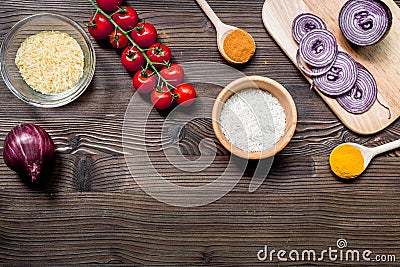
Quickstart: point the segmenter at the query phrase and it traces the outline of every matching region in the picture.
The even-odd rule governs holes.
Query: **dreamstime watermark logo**
[[[396,262],[396,256],[393,254],[376,254],[370,249],[361,250],[357,249],[349,249],[347,240],[342,238],[337,240],[336,247],[329,247],[326,249],[318,251],[312,249],[294,250],[280,250],[272,249],[265,245],[257,254],[257,259],[260,261],[267,261],[272,262],[276,260],[280,262],[285,262],[289,261],[296,262],[304,261],[309,262],[320,262],[324,261],[341,262],[381,262],[379,263],[388,262]]]
[[[132,98],[127,108],[124,119],[122,135],[122,140],[125,159],[130,173],[140,187],[148,194],[158,200],[170,205],[186,207],[202,206],[216,201],[231,191],[245,173],[248,161],[231,155],[228,161],[218,161],[218,154],[217,147],[210,135],[202,138],[197,144],[200,156],[193,159],[183,154],[180,145],[182,130],[187,124],[197,120],[205,121],[210,127],[212,119],[212,109],[216,100],[212,97],[205,97],[203,93],[189,109],[178,106],[165,115],[162,128],[153,126],[155,120],[160,120],[159,113],[154,110],[149,100],[136,93]],[[226,65],[209,62],[194,62],[181,64],[185,72],[185,82],[217,85],[220,88],[213,87],[215,96],[224,87],[232,81],[245,76],[242,72]],[[194,173],[199,173],[208,168],[219,170],[214,172],[208,172],[213,180],[207,182],[200,186],[188,186],[179,184],[173,181],[178,178],[164,172],[168,168],[175,168],[176,172],[186,176],[184,180],[192,177],[196,180]],[[255,191],[262,183],[268,174],[273,162],[273,157],[259,162],[255,168],[249,191]],[[226,168],[221,172],[221,164]],[[169,166],[166,169],[158,166]],[[151,132],[151,138],[147,133]]]

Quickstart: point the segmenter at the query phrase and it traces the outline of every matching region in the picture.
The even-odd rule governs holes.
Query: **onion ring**
[[[321,29],[317,29],[307,33],[301,41],[299,45],[299,49],[300,55],[305,63],[313,67],[318,68],[325,67],[330,64],[335,60],[338,53],[338,45],[335,37],[332,33],[327,30]]]
[[[329,96],[336,96],[341,95],[351,90],[354,86],[357,80],[358,72],[357,64],[352,57],[348,54],[344,52],[338,52],[337,57],[333,65],[325,75],[318,76],[313,79],[314,85],[323,93]]]
[[[375,102],[377,98],[378,91],[376,82],[372,74],[364,67],[360,64],[358,64],[358,78],[354,87],[348,92],[336,98],[337,102],[348,112],[354,114],[361,114],[366,112],[372,107]]]
[[[310,69],[304,66],[303,62],[302,64],[300,53],[298,49],[296,56],[296,59],[298,66],[301,70],[303,72],[308,76],[311,77],[323,75],[327,73],[330,70],[334,63],[334,61],[329,65],[325,67],[320,68],[316,68]]]
[[[316,29],[327,29],[326,25],[325,24],[320,18],[313,14],[309,13],[303,13],[296,16],[297,17],[293,20],[292,27],[292,34],[294,39],[297,43],[301,43],[300,42],[304,36],[305,35],[309,32]]]

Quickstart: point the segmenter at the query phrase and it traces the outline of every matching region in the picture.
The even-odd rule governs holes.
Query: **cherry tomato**
[[[146,52],[147,56],[150,60],[150,61],[155,62],[157,63],[153,65],[158,68],[162,68],[165,64],[169,62],[171,58],[171,52],[167,45],[166,45],[159,43],[155,43],[148,48],[150,49]]]
[[[133,46],[129,46],[124,49],[124,50],[121,56],[121,60],[122,64],[126,69],[128,71],[133,72],[138,70],[144,65],[145,61],[143,54],[134,47]]]
[[[128,44],[128,40],[126,36],[120,31],[116,29],[110,34],[110,42],[112,46],[118,49],[121,48],[125,48]]]
[[[148,70],[140,70],[134,75],[133,80],[133,85],[136,90],[141,94],[147,94],[151,92],[155,89],[157,82],[157,80],[155,76],[151,70],[147,69]]]
[[[123,0],[96,0],[98,6],[104,11],[108,13],[111,13],[116,11],[121,4],[122,4]]]
[[[138,21],[139,20],[138,15],[134,8],[127,6],[122,6],[118,12],[119,13],[114,14],[112,18],[123,30],[128,31],[134,28]]]
[[[156,42],[157,36],[157,31],[153,25],[149,23],[145,22],[147,23],[139,23],[134,29],[131,33],[131,37],[136,44],[143,48],[146,48],[150,46]]]
[[[161,76],[170,83],[174,87],[182,83],[184,79],[184,71],[182,67],[180,65],[176,64],[173,63],[168,66],[164,67],[160,72]]]
[[[99,13],[98,13],[94,16],[96,17],[91,17],[88,26],[88,30],[89,32],[94,38],[99,40],[108,38],[111,33],[114,29],[114,27],[112,23],[103,15]]]
[[[191,105],[195,100],[196,96],[196,92],[195,89],[189,84],[185,83],[177,86],[175,90],[174,89],[175,100],[178,104],[186,107]]]
[[[160,90],[154,90],[151,94],[151,101],[155,108],[160,109],[158,110],[163,110],[168,108],[172,105],[173,99],[171,92],[169,92],[167,88],[165,86]]]

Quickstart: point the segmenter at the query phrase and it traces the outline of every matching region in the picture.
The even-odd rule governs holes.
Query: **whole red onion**
[[[50,164],[53,158],[55,149],[53,140],[45,130],[39,126],[32,124],[23,124],[13,128],[6,137],[4,144],[3,157],[4,161],[9,168],[23,175],[28,176],[33,183],[40,174],[43,168],[42,167]]]

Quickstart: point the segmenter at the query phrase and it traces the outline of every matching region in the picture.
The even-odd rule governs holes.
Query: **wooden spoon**
[[[338,146],[335,149],[342,146],[346,145],[350,145],[360,150],[361,153],[364,159],[364,167],[363,171],[367,168],[373,158],[378,155],[389,151],[400,147],[400,140],[397,140],[377,147],[371,148],[363,146],[359,144],[353,143],[345,143]]]
[[[206,1],[207,0],[196,0],[199,5],[201,8],[211,21],[216,29],[217,33],[217,42],[219,51],[221,54],[229,63],[237,65],[246,63],[248,60],[244,62],[239,62],[232,59],[228,56],[224,50],[224,46],[223,48],[225,37],[230,33],[235,30],[241,30],[245,32],[250,36],[253,41],[255,48],[255,43],[253,38],[248,32],[233,26],[229,25],[226,24],[221,21]]]

